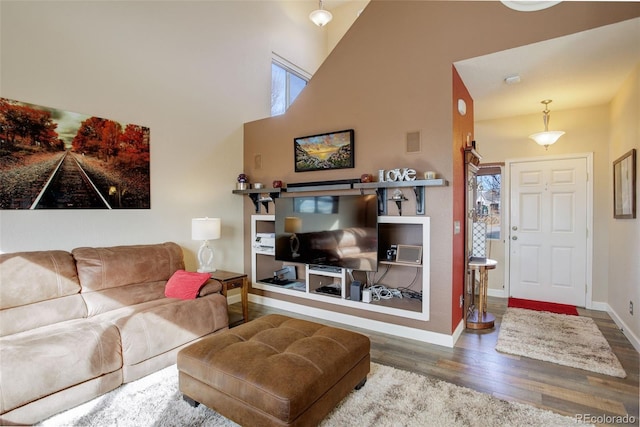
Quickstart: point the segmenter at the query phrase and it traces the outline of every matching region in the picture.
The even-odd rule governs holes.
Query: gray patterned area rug
[[[593,319],[586,317],[574,316],[516,308],[508,308],[502,319],[496,347],[497,351],[508,354],[526,357],[572,367],[621,378],[626,378],[626,373]]]
[[[512,403],[466,388],[394,368],[372,363],[368,380],[364,387],[349,394],[322,423],[321,427],[372,426],[539,426],[575,426],[575,419],[520,403]],[[178,389],[177,370],[174,365],[132,383],[126,384],[113,391],[84,404],[43,421],[41,426],[117,426],[121,427],[158,426],[213,426],[236,427],[236,424],[202,405],[194,408],[184,401]]]

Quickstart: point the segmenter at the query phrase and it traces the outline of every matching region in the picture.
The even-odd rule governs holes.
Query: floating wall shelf
[[[280,188],[262,188],[259,189],[233,190],[233,194],[248,195],[254,204],[255,208],[255,211],[258,215],[260,212],[260,205],[264,206],[266,212],[268,213],[268,203],[273,201],[278,198],[280,194],[284,189]],[[269,197],[265,197],[266,194]]]
[[[416,198],[416,215],[425,215],[425,187],[441,187],[448,186],[448,181],[441,179],[430,179],[428,180],[398,181],[363,183],[350,180],[322,183],[309,183],[309,185],[298,185],[288,188],[270,188],[237,190],[233,190],[233,194],[248,195],[254,203],[256,213],[260,213],[260,203],[264,206],[268,214],[268,203],[279,197],[281,192],[295,193],[293,192],[329,191],[359,189],[361,190],[370,189],[376,191],[378,200],[378,215],[387,215],[387,189],[392,188],[412,188]],[[397,203],[402,203],[403,200],[398,200],[392,199]],[[268,194],[268,198],[263,196]]]
[[[447,186],[448,182],[443,179],[431,179],[429,180],[399,181],[364,183],[357,183],[352,186],[356,189],[375,189],[377,193],[379,215],[387,215],[387,189],[391,188],[412,187],[416,198],[416,215],[425,215],[425,201],[424,192],[426,187],[440,187]],[[398,204],[404,200],[393,200]],[[401,208],[398,205],[400,213]]]

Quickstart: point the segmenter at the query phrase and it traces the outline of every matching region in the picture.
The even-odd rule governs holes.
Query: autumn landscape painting
[[[0,209],[150,209],[150,133],[147,127],[131,124],[122,124],[116,121],[29,104],[0,97]]]
[[[354,146],[354,131],[351,129],[342,131],[296,138],[294,140],[295,170],[297,172],[331,169],[354,168],[353,144]]]

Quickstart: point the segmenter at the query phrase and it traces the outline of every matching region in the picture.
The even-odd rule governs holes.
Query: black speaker
[[[354,301],[361,301],[362,297],[362,285],[360,281],[352,281],[350,285],[350,299]]]

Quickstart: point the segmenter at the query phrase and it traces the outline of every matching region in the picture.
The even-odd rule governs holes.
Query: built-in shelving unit
[[[335,269],[302,264],[284,263],[275,259],[275,252],[270,248],[261,246],[257,238],[259,233],[275,233],[275,215],[256,215],[251,216],[252,250],[252,262],[251,277],[252,287],[277,294],[283,294],[299,298],[302,300],[307,299],[360,310],[364,313],[374,312],[418,320],[429,320],[430,270],[429,266],[430,258],[430,218],[422,216],[378,216],[379,263],[377,272],[350,272],[341,268]],[[406,287],[422,295],[421,299],[396,297],[368,303],[351,299],[350,288],[351,274],[366,278],[371,283],[384,285],[390,288],[399,288]],[[412,264],[385,260],[387,248],[392,244],[420,245],[423,249],[421,264]],[[274,272],[282,269],[284,265],[294,265],[298,279],[283,285],[269,283],[265,281],[273,277]],[[335,294],[317,291],[321,286],[330,286],[337,290]]]

